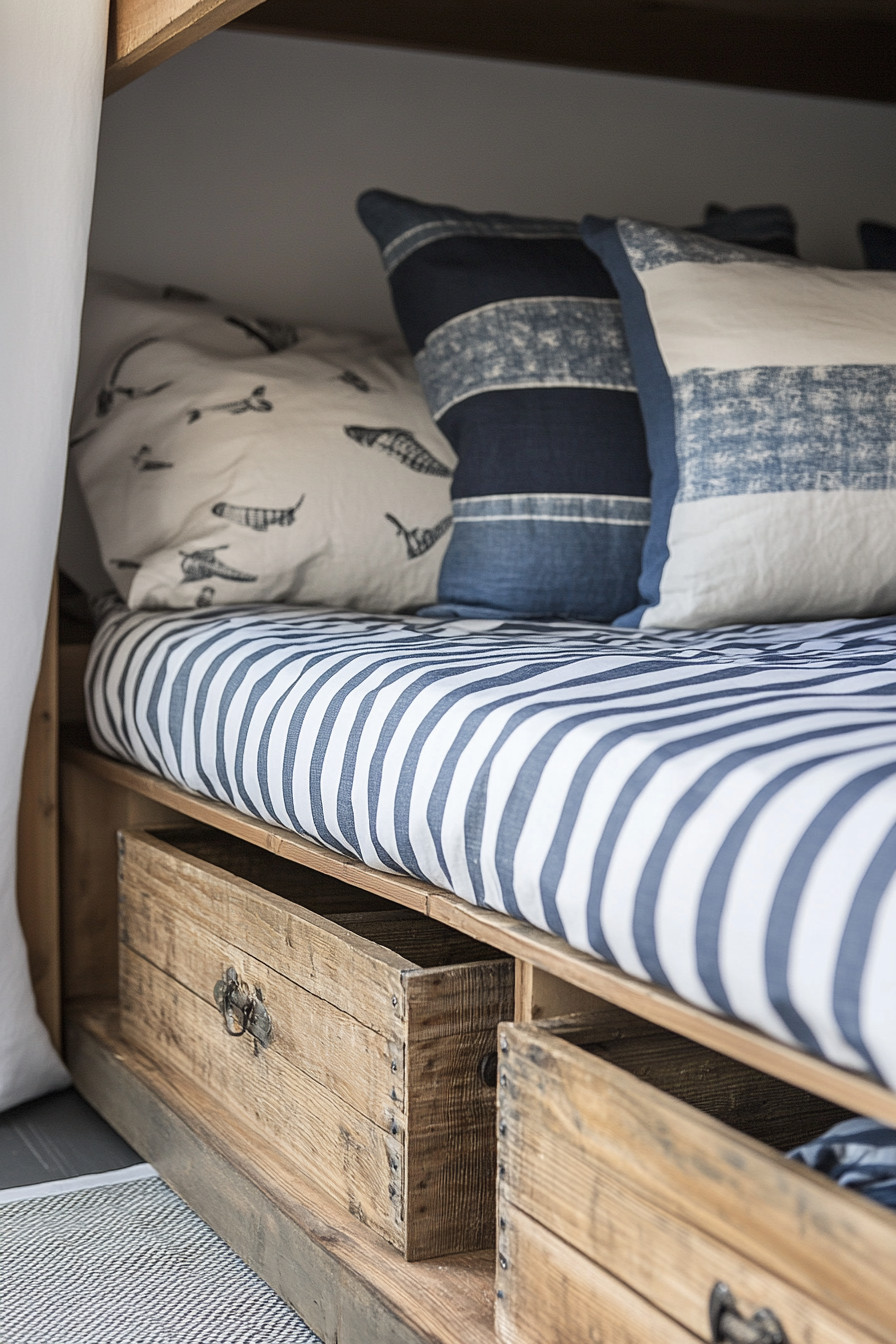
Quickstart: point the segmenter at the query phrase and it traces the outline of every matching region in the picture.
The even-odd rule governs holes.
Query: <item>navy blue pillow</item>
[[[896,270],[896,227],[882,223],[871,221],[861,221],[858,229],[866,269],[890,271]]]
[[[358,199],[359,216],[380,245],[398,318],[414,357],[432,414],[459,456],[453,486],[454,529],[441,569],[438,606],[431,614],[523,618],[561,616],[608,623],[637,604],[642,548],[649,522],[650,477],[642,419],[615,289],[602,263],[583,243],[573,222],[495,214],[473,214],[448,206],[424,204],[383,191],[368,191]],[[755,246],[757,232],[781,240],[781,213],[719,211],[697,229],[727,235],[745,221]]]

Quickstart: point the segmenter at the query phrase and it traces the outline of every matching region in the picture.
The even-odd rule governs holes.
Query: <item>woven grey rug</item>
[[[0,1344],[219,1344],[320,1344],[319,1337],[156,1176],[146,1167],[2,1194],[0,1201]],[[94,1182],[94,1188],[75,1188],[86,1182]]]

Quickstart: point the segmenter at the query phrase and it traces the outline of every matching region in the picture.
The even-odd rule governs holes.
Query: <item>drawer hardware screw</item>
[[[729,1287],[718,1281],[710,1292],[709,1307],[710,1335],[714,1344],[788,1344],[786,1334],[774,1313],[768,1307],[759,1308],[750,1319],[744,1318],[738,1310],[735,1299]]]
[[[502,1120],[499,1124],[498,1130],[499,1134],[503,1137],[506,1133],[506,1122]]]
[[[503,1255],[499,1255],[499,1262],[501,1270],[506,1270],[508,1267],[508,1263],[507,1258]]]
[[[398,1007],[398,997],[393,994],[391,1002],[393,1007]]]
[[[393,1073],[397,1072],[398,1068],[397,1062],[393,1060],[391,1063],[391,1070]]]

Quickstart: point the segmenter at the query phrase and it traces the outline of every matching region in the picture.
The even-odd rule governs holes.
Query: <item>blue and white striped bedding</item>
[[[92,733],[99,749],[384,870],[411,874],[484,906],[518,916],[712,1011],[733,1015],[777,1037],[896,1083],[896,618],[686,633],[619,630],[596,626],[432,621],[280,607],[242,607],[187,612],[111,612],[96,637],[87,678]]]

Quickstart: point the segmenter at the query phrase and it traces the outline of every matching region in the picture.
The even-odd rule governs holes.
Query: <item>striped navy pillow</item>
[[[440,572],[438,616],[571,617],[608,623],[637,604],[641,554],[650,516],[650,478],[642,419],[615,289],[601,261],[584,245],[573,222],[469,212],[373,190],[359,197],[358,214],[381,248],[398,318],[415,359],[431,412],[460,458],[452,486],[454,529]],[[757,244],[792,251],[793,225],[788,212],[777,209],[729,213],[718,208],[701,228],[731,235],[745,228]]]

